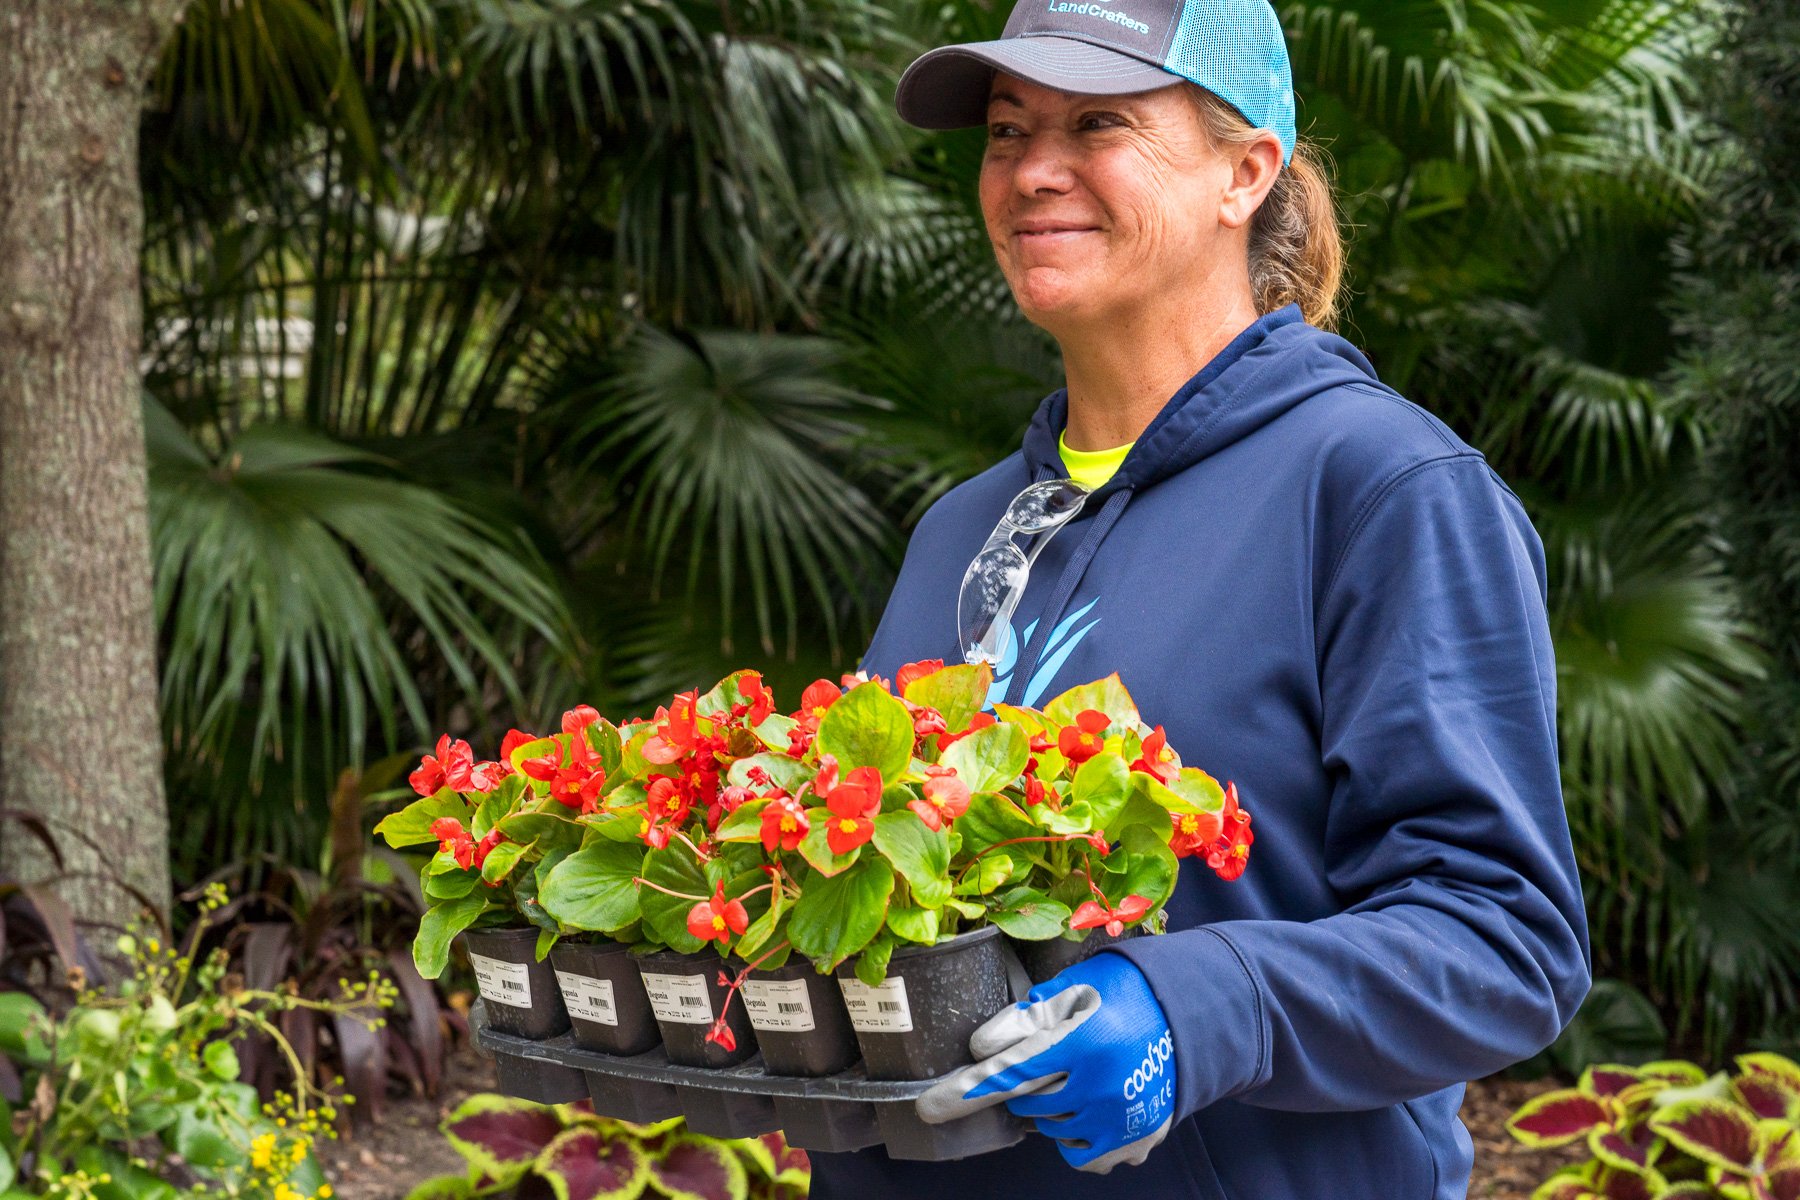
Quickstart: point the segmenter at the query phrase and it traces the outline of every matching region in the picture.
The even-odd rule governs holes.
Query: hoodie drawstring
[[[1033,634],[1020,656],[1007,689],[1005,703],[1018,705],[1051,633],[1077,589],[1088,566],[1097,553],[1100,545],[1120,516],[1132,493],[1131,486],[1122,486],[1107,498],[1087,535],[1079,545],[1059,578]]]

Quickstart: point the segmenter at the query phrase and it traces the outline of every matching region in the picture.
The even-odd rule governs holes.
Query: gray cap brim
[[[938,131],[986,124],[991,80],[996,70],[1064,93],[1087,95],[1125,95],[1152,91],[1181,82],[1181,77],[1160,67],[1108,48],[1066,37],[1035,35],[936,48],[915,60],[904,73],[897,88],[896,107],[902,119],[915,126]]]

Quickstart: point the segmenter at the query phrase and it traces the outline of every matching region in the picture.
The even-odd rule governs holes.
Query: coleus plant
[[[1722,1200],[1800,1200],[1800,1065],[1772,1053],[1740,1055],[1735,1074],[1720,1072],[1708,1078],[1698,1066],[1685,1062],[1658,1062],[1635,1067],[1612,1064],[1588,1067],[1575,1087],[1547,1092],[1529,1101],[1510,1118],[1506,1126],[1519,1141],[1534,1147],[1555,1147],[1585,1140],[1592,1158],[1559,1170],[1533,1193],[1533,1200],[1670,1200],[1677,1198],[1718,1198]]]
[[[789,1147],[780,1133],[731,1141],[691,1133],[678,1118],[651,1125],[637,1125],[596,1116],[587,1104],[547,1106],[493,1094],[469,1096],[439,1127],[467,1165],[466,1173],[433,1178],[415,1187],[406,1200],[467,1200],[474,1197],[516,1198],[554,1197],[558,1200],[634,1200],[641,1196],[661,1196],[676,1200],[797,1200],[807,1194],[811,1168],[804,1152]]]

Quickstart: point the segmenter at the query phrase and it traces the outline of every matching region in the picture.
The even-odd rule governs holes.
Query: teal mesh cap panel
[[[1165,69],[1191,81],[1231,104],[1253,126],[1274,131],[1282,143],[1285,163],[1290,162],[1297,137],[1295,97],[1285,35],[1270,0],[1187,0],[1168,50]]]

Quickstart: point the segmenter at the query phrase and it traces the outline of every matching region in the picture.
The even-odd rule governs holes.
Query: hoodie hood
[[[1199,372],[1178,389],[1136,441],[1117,474],[1096,492],[1091,504],[1119,490],[1138,491],[1168,477],[1257,431],[1311,396],[1350,383],[1377,383],[1374,370],[1364,355],[1344,339],[1306,324],[1297,305],[1289,305],[1263,316],[1242,331]],[[1033,480],[1058,477],[1066,473],[1057,442],[1067,423],[1067,389],[1059,389],[1041,402],[1024,437],[1023,452]]]

